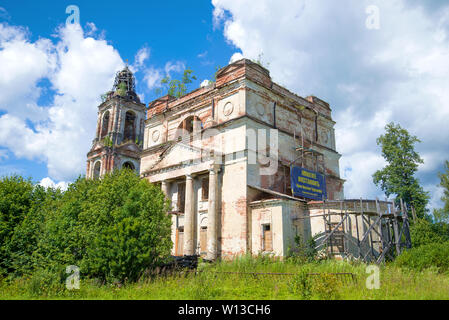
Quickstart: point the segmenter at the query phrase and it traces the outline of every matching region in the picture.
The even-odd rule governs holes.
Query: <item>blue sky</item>
[[[152,66],[163,68],[167,62],[179,62],[195,71],[198,80],[192,84],[192,88],[198,87],[201,79],[211,78],[216,66],[225,66],[235,49],[227,43],[221,30],[213,28],[212,3],[205,1],[194,1],[190,3],[183,1],[172,1],[164,3],[157,1],[140,1],[133,5],[126,4],[122,1],[41,1],[37,2],[27,1],[7,1],[1,3],[0,22],[12,26],[21,26],[27,29],[29,42],[34,42],[42,38],[50,39],[56,43],[55,34],[57,29],[65,24],[67,18],[66,7],[75,3],[80,9],[80,23],[86,31],[88,23],[94,23],[97,29],[96,37],[103,38],[118,51],[123,61],[127,59],[130,64],[134,63],[136,53],[143,48],[149,48]],[[13,171],[32,177],[35,182],[49,176],[46,162],[35,158],[30,160],[16,156],[0,145],[0,174],[7,174]],[[45,78],[40,80],[38,86],[45,89],[36,102],[42,106],[51,105],[55,92],[51,87],[51,83]],[[138,90],[145,98],[145,104],[155,98],[154,89],[146,86],[142,79],[145,74],[137,72]],[[0,106],[0,115],[7,113]],[[33,128],[33,122],[27,121],[28,126]]]
[[[448,1],[386,0],[274,0],[148,1],[15,1],[0,2],[0,137],[0,175],[16,172],[40,181],[65,184],[84,172],[86,154],[95,131],[97,106],[100,94],[111,88],[115,71],[121,68],[127,59],[135,72],[138,92],[145,104],[155,98],[154,91],[161,77],[168,73],[174,75],[187,67],[193,68],[198,79],[190,89],[197,88],[202,80],[211,78],[216,66],[226,66],[231,58],[245,57],[255,59],[262,54],[263,62],[268,65],[274,81],[303,96],[314,94],[330,103],[336,123],[337,150],[343,155],[340,161],[341,176],[346,179],[345,192],[347,197],[383,197],[382,192],[372,184],[371,173],[385,165],[375,141],[390,120],[399,123],[423,141],[416,147],[426,162],[419,167],[418,177],[423,185],[432,195],[431,207],[439,206],[442,191],[438,186],[437,173],[442,170],[444,160],[449,159],[449,90],[449,5]],[[65,26],[67,5],[77,5],[80,10],[80,28]],[[368,26],[374,8],[378,26]]]

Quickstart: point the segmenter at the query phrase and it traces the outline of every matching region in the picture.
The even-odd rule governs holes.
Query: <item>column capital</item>
[[[212,164],[209,169],[208,168],[210,174],[216,174],[220,172],[220,165],[216,164]]]
[[[191,174],[187,174],[185,175],[187,180],[189,180],[193,179],[193,175]]]

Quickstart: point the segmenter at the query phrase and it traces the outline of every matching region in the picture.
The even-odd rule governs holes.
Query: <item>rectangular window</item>
[[[179,212],[184,212],[185,210],[185,182],[181,182],[183,183],[178,183],[177,203],[177,207]]]
[[[272,240],[272,235],[271,226],[270,224],[266,224],[262,226],[263,236],[263,251],[273,251]]]
[[[209,178],[203,178],[202,181],[202,201],[207,201],[209,196]]]

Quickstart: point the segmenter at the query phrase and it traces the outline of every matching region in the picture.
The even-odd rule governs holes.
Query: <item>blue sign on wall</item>
[[[317,200],[321,200],[327,198],[326,189],[326,185],[325,176],[317,172],[306,169],[299,167],[291,167],[291,181],[292,195]]]

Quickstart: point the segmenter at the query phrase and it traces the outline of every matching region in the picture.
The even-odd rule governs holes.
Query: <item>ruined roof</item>
[[[331,110],[328,103],[314,96],[309,96],[304,98],[273,82],[271,78],[268,70],[259,64],[247,59],[242,59],[232,63],[218,71],[216,75],[216,82],[212,85],[201,87],[179,98],[167,95],[151,102],[148,107],[147,119],[157,114],[165,112],[195,98],[208,94],[241,79],[245,78],[250,80],[255,83],[265,87],[280,95],[284,96],[293,101],[299,105],[303,105],[309,108],[313,105],[312,109],[316,112],[322,113],[330,118],[330,114]]]

